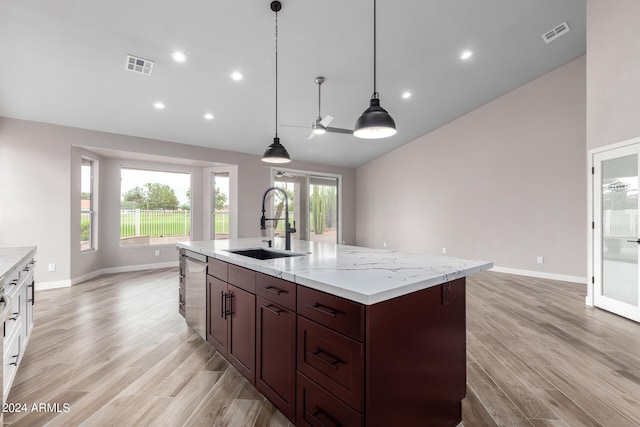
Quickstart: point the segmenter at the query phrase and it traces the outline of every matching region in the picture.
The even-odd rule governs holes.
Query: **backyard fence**
[[[150,210],[132,209],[130,210],[121,210],[121,238],[139,236],[159,237],[186,236],[190,236],[190,210]],[[229,215],[228,211],[217,211],[215,214],[215,230],[216,234],[229,234]]]
[[[156,237],[179,236],[189,236],[190,232],[190,210],[149,210],[134,209],[130,210],[121,210],[121,237],[145,236]]]

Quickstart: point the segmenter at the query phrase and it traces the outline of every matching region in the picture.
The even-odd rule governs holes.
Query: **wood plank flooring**
[[[159,426],[205,425],[212,426],[291,426],[289,422],[207,343],[189,329],[177,311],[177,272],[174,268],[104,276],[70,288],[42,291],[36,293],[36,326],[7,402],[26,404],[27,412],[5,412],[4,424],[14,426],[131,426],[136,425]],[[486,272],[469,277],[467,288],[467,396],[463,403],[464,426],[639,426],[640,419],[640,325],[584,304],[585,286],[575,284]],[[60,404],[60,411],[31,411],[33,403]]]

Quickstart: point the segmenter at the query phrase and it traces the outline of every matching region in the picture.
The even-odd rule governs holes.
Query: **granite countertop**
[[[31,256],[35,255],[36,247],[22,247],[0,248],[0,278],[6,277],[15,266],[27,260]]]
[[[263,238],[243,238],[241,239],[180,242],[176,246],[198,253],[312,288],[368,305],[377,303],[492,268],[492,262],[456,258],[335,244],[295,240],[291,241],[292,251],[305,255],[267,260],[259,260],[227,252],[226,249],[268,247]],[[284,239],[276,238],[273,245],[276,250],[284,250]]]

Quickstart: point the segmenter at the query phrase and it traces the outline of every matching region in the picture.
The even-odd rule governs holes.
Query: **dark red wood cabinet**
[[[461,278],[371,305],[366,305],[217,260],[210,259],[207,280],[207,340],[288,418],[298,426],[353,426],[454,427],[462,420],[461,403],[466,393],[466,346],[465,279]]]
[[[255,295],[245,289],[252,289],[255,293],[255,272],[229,264],[227,276],[227,269],[222,267],[216,259],[215,270],[211,271],[211,261],[208,267],[210,271],[221,277],[227,277],[229,284],[221,278],[207,275],[207,341],[211,342],[221,354],[253,384],[255,384],[255,348],[256,308]],[[227,267],[226,262],[223,267]]]
[[[295,404],[296,382],[295,378],[296,356],[296,313],[282,306],[276,304],[262,297],[257,297],[256,316],[257,321],[256,332],[256,388],[272,402],[286,417],[295,423]]]

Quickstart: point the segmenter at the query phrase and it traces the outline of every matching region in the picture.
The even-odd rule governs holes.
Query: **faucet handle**
[[[289,232],[292,233],[296,233],[295,222],[295,220],[293,220],[293,227],[289,227]]]
[[[262,240],[262,242],[264,242],[268,243],[268,247],[271,248],[272,246],[272,241],[270,240]]]

